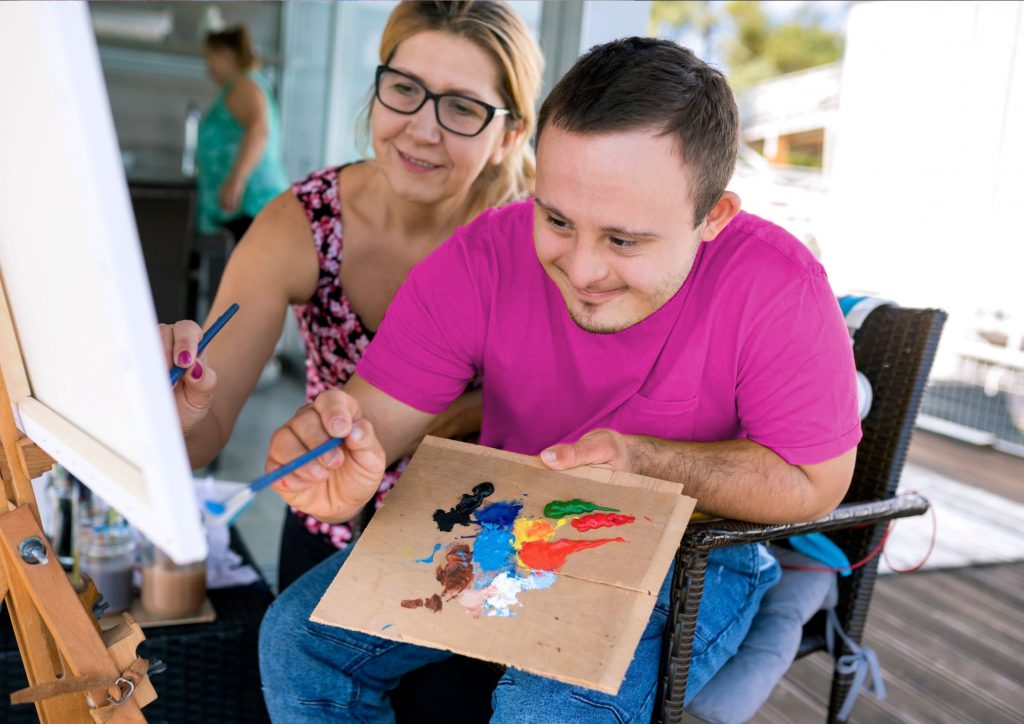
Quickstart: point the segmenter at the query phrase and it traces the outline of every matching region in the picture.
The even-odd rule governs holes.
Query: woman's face
[[[429,100],[413,115],[403,115],[384,106],[375,97],[371,112],[371,126],[375,156],[392,189],[403,199],[418,203],[430,204],[467,197],[474,181],[488,164],[498,164],[504,159],[517,133],[510,131],[506,116],[495,116],[479,135],[472,137],[460,136],[441,127],[437,121],[434,102]],[[400,43],[388,67],[414,77],[433,93],[455,93],[479,100],[498,108],[506,106],[499,92],[499,69],[489,54],[470,40],[440,31],[422,31]]]
[[[203,49],[208,74],[215,83],[222,85],[232,78],[239,70],[238,62],[233,52],[227,48],[211,47],[207,46]]]

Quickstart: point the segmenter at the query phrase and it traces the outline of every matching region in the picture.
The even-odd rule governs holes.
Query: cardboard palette
[[[615,695],[636,650],[695,503],[678,484],[594,467],[558,473],[544,468],[536,458],[430,437],[419,448],[395,489],[391,491],[310,618],[314,621],[374,635],[387,639],[452,651]],[[516,603],[507,607],[474,615],[457,596],[446,597],[438,575],[449,551],[461,544],[472,551],[481,530],[480,524],[457,525],[449,532],[440,531],[434,516],[436,509],[449,510],[484,480],[495,487],[476,512],[503,500],[523,505],[518,518],[543,519],[547,503],[581,498],[635,518],[628,524],[582,531],[571,526],[572,515],[548,539],[584,541],[624,538],[570,554],[549,588],[519,591]],[[532,572],[520,566],[514,575],[529,577]],[[402,606],[418,600],[432,605]]]

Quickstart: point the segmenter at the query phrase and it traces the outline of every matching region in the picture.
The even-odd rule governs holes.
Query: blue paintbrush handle
[[[277,469],[265,474],[249,483],[248,488],[255,493],[270,485],[313,460],[328,451],[344,443],[344,438],[332,438],[300,456],[292,461]]]
[[[199,343],[196,357],[202,354],[208,344],[239,309],[239,305],[235,302],[225,311],[203,335]],[[170,383],[172,387],[178,382],[185,371],[185,368],[174,365],[170,371]]]

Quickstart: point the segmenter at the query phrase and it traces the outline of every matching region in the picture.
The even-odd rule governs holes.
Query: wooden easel
[[[157,697],[146,673],[146,662],[136,658],[136,647],[144,638],[140,628],[126,613],[121,624],[103,633],[91,610],[99,595],[90,581],[85,592],[76,595],[43,532],[30,479],[53,467],[54,461],[16,428],[7,386],[0,369],[0,473],[5,501],[0,516],[0,594],[5,599],[32,692],[37,695],[36,710],[42,724],[145,722],[141,708]]]

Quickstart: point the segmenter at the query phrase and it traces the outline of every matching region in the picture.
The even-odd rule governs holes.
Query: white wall
[[[1016,315],[1024,315],[1024,242],[1019,215],[1024,206],[1024,10],[1021,3],[950,2],[929,3],[856,3],[850,8],[840,103],[838,136],[829,204],[829,222],[823,239],[826,265],[836,289],[860,288],[882,294],[911,306],[940,306],[966,317],[981,309],[1002,309]]]

